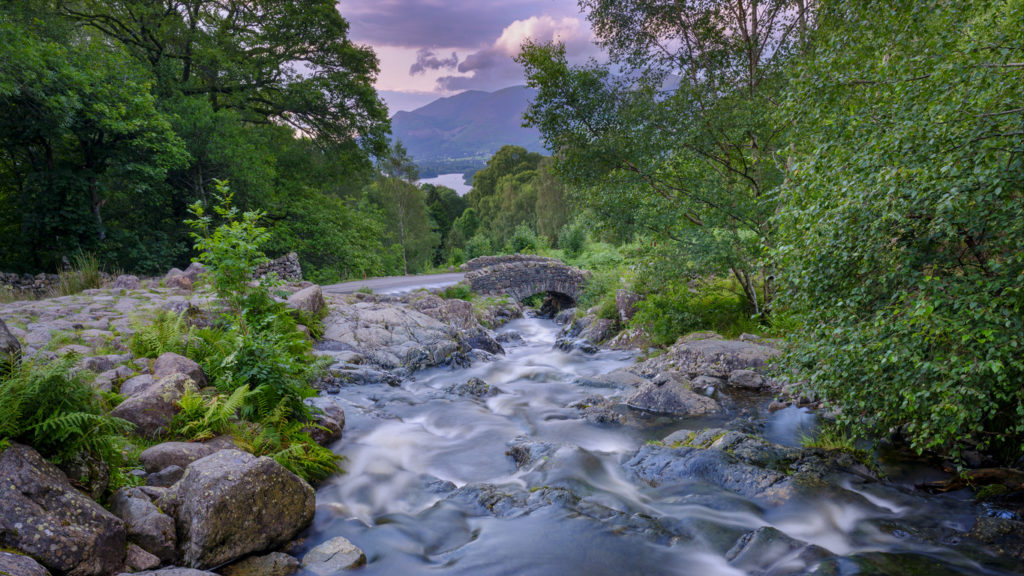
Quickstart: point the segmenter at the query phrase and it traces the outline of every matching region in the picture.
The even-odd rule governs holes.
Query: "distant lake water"
[[[456,174],[444,174],[431,178],[418,180],[417,184],[431,184],[437,186],[444,186],[453,189],[460,196],[465,195],[472,187],[465,183],[463,178],[463,174],[458,173]]]

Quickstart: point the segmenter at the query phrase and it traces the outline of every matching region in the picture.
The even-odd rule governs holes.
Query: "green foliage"
[[[166,310],[158,310],[151,323],[146,324],[136,321],[132,321],[132,326],[135,331],[129,342],[129,348],[136,358],[156,358],[162,354],[169,352],[188,356],[188,345],[191,339],[192,331],[186,320],[184,312],[176,314]]]
[[[472,259],[482,256],[495,254],[490,241],[486,234],[478,233],[468,240],[465,247],[466,257]]]
[[[702,282],[692,282],[693,286],[683,285],[672,285],[661,291],[648,294],[637,306],[637,312],[632,321],[632,325],[643,326],[656,344],[669,345],[685,334],[698,331],[711,330],[726,336],[734,337],[744,332],[756,332],[757,322],[750,319],[745,299],[732,280],[709,279]]]
[[[53,291],[54,296],[65,296],[78,293],[88,289],[101,288],[102,280],[99,263],[94,254],[78,251],[72,258],[71,265],[61,270],[58,274],[58,282]]]
[[[508,245],[508,251],[514,253],[533,254],[537,253],[541,245],[540,239],[531,227],[525,224],[517,225]]]
[[[989,449],[1009,463],[1024,454],[1024,292],[1021,288],[1024,266],[1024,155],[1020,88],[1024,75],[1024,5],[1019,2],[952,1],[823,3],[811,51],[793,72],[792,87],[780,112],[795,131],[791,178],[784,190],[780,224],[783,234],[777,252],[782,264],[786,303],[804,324],[790,356],[791,365],[814,392],[841,408],[839,420],[858,436],[885,437],[897,429],[915,451],[940,451],[957,458],[965,449]]]
[[[77,357],[68,355],[48,363],[31,360],[25,361],[0,375],[0,439],[28,444],[47,458],[59,463],[67,462],[79,455],[88,454],[108,462],[112,467],[119,465],[121,460],[120,450],[124,435],[132,428],[130,423],[107,415],[108,407],[100,396],[72,369]]]
[[[175,437],[180,437],[195,441],[206,440],[222,434],[231,433],[236,430],[235,421],[236,416],[244,404],[249,391],[247,387],[239,387],[229,395],[215,394],[205,395],[189,386],[178,403],[181,409],[174,417],[169,427],[168,434]]]
[[[383,213],[387,236],[386,244],[398,253],[400,269],[392,271],[405,275],[426,270],[433,261],[435,248],[440,245],[440,236],[432,228],[424,191],[412,183],[416,180],[416,167],[399,141],[394,146],[389,155],[381,159],[379,167],[383,175],[368,189],[370,198]]]
[[[586,247],[586,230],[581,222],[577,221],[564,225],[559,232],[558,239],[558,246],[565,252],[565,256],[570,259],[578,258],[583,252]]]
[[[471,288],[465,284],[459,283],[444,289],[441,293],[441,297],[447,299],[458,299],[466,301],[472,301],[474,294]]]
[[[289,470],[310,482],[318,482],[333,474],[341,472],[339,465],[342,458],[328,449],[317,444],[310,436],[308,432],[309,427],[316,425],[288,418],[285,410],[278,409],[259,422],[246,425],[239,428],[237,437],[241,446],[257,456],[269,456]]]

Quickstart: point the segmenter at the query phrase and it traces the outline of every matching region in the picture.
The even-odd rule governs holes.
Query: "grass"
[[[73,256],[71,265],[58,273],[58,282],[51,292],[51,296],[66,296],[78,293],[88,289],[99,288],[102,284],[102,277],[99,262],[95,255],[91,253],[80,251]]]

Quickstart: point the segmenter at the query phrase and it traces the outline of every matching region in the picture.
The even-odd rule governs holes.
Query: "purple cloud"
[[[420,48],[417,52],[417,61],[409,68],[409,75],[415,75],[422,74],[429,70],[454,69],[459,63],[459,59],[456,53],[452,52],[450,57],[442,59],[438,57],[433,50],[426,48]]]

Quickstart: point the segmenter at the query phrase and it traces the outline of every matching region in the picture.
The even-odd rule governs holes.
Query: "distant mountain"
[[[452,172],[469,172],[482,167],[488,158],[504,145],[518,145],[535,152],[545,152],[536,129],[522,127],[522,116],[537,91],[523,86],[516,86],[493,92],[469,91],[435,101],[411,112],[400,111],[392,117],[393,138],[401,141],[419,166],[423,177],[429,177],[448,170]]]

